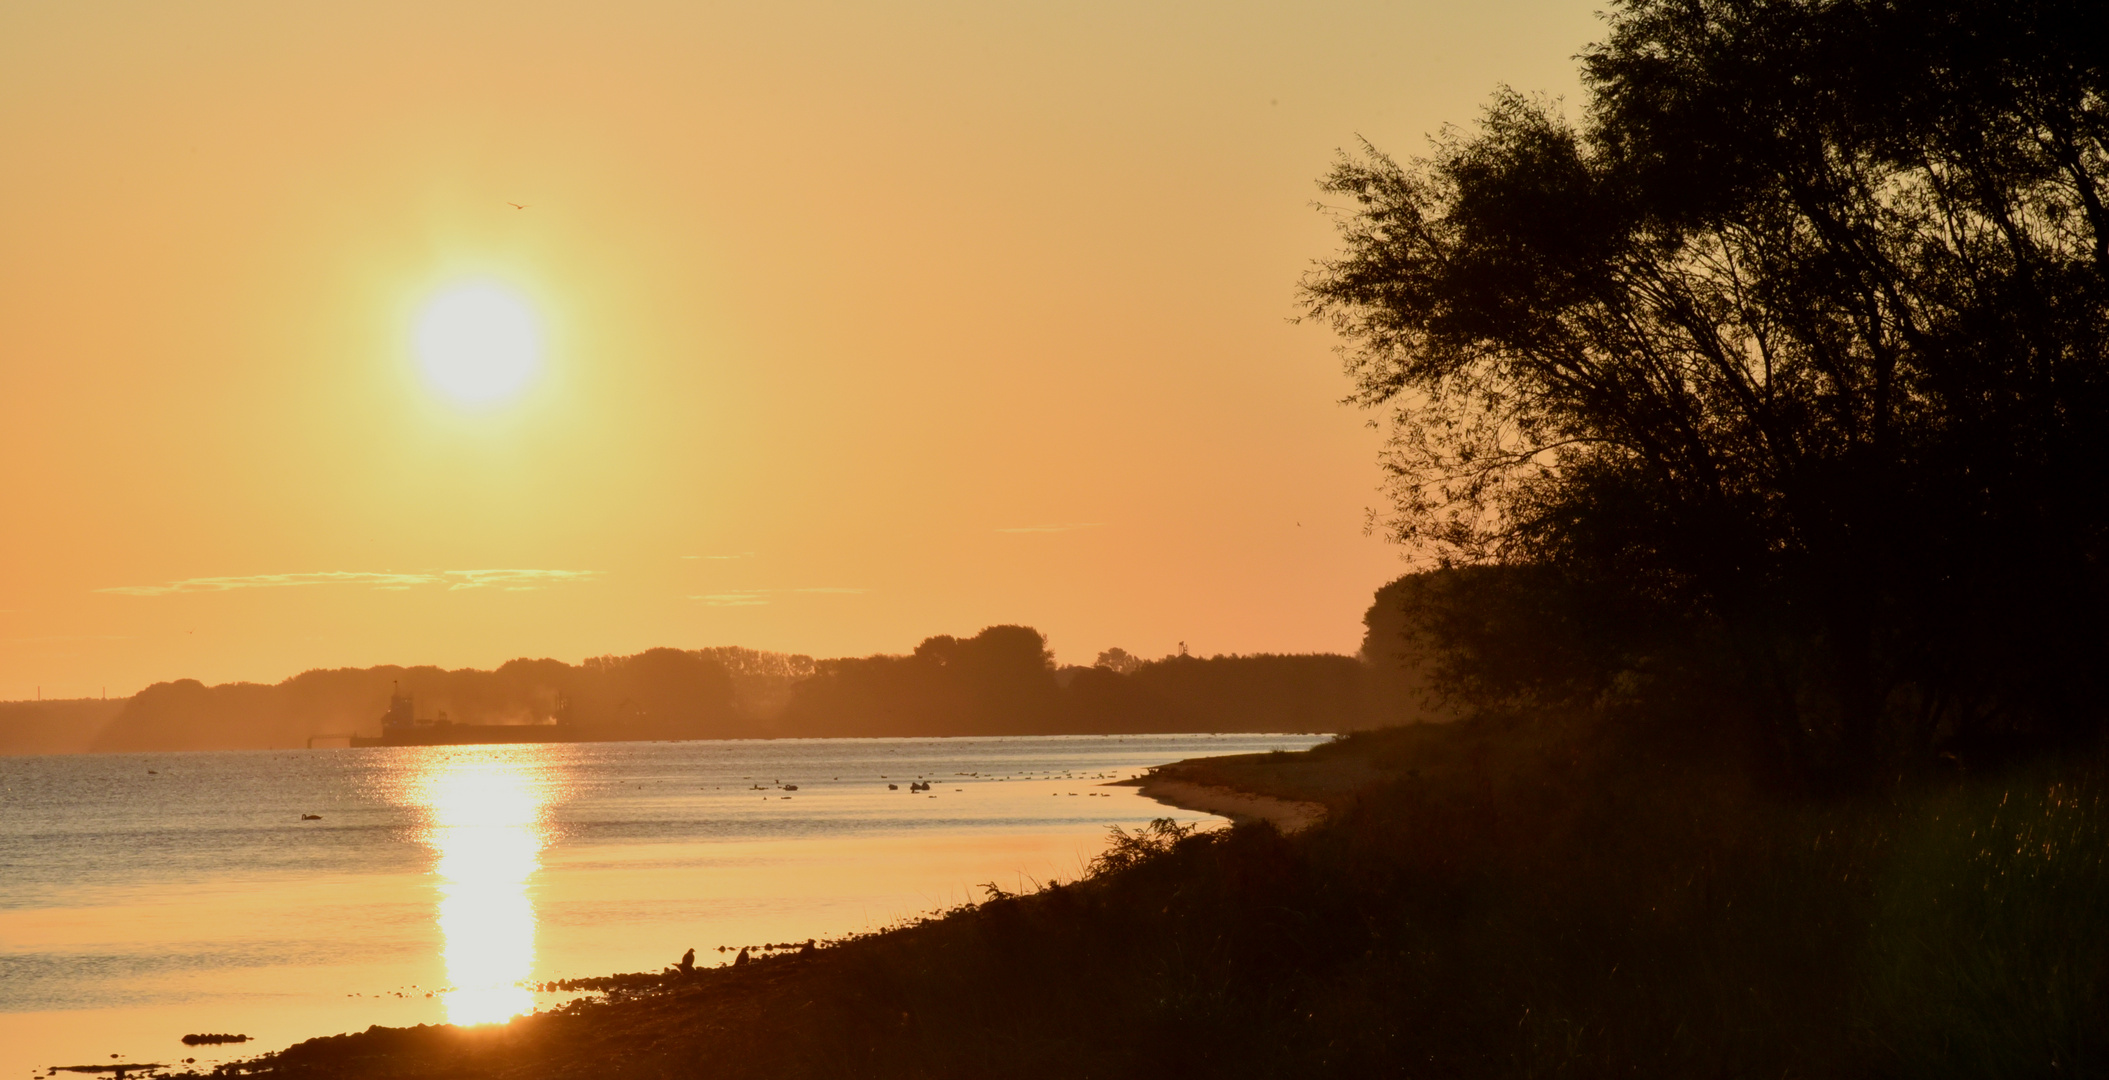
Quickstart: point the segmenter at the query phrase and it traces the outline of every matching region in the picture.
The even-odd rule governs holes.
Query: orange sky
[[[1018,621],[1042,628],[1065,663],[1117,644],[1137,653],[1353,650],[1370,590],[1400,571],[1399,551],[1362,532],[1380,436],[1337,400],[1347,389],[1323,327],[1289,324],[1297,275],[1334,243],[1313,182],[1357,135],[1409,155],[1445,122],[1469,122],[1499,84],[1578,97],[1571,58],[1599,30],[1588,3],[840,3],[202,2],[16,0],[0,8],[0,552],[0,697],[118,695],[172,677],[274,681],[308,667],[402,663],[466,665],[729,643],[830,655],[906,650],[923,636]],[[544,367],[523,395],[469,411],[434,394],[412,358],[412,327],[424,301],[464,279],[500,282],[531,302],[544,331]]]

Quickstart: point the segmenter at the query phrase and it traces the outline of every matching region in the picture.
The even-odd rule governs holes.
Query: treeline
[[[1751,746],[1784,770],[1828,781],[1865,782],[1898,764],[2082,745],[2109,731],[2109,456],[2109,172],[2109,9],[2098,3],[1685,2],[1636,0],[1614,7],[1607,38],[1581,55],[1586,101],[1576,108],[1506,92],[1416,161],[1369,149],[1343,157],[1324,184],[1342,231],[1342,250],[1305,279],[1306,311],[1344,334],[1356,402],[1393,413],[1391,532],[1446,565],[1411,588],[1418,620],[1446,651],[1448,672],[1489,700],[1661,716]]]
[[[1341,731],[1434,717],[1408,639],[1393,632],[1379,603],[1362,657],[1331,655],[1168,656],[1150,661],[1110,648],[1091,666],[1057,666],[1040,632],[1025,626],[991,626],[970,637],[931,636],[909,654],[829,659],[732,647],[691,650],[663,648],[569,664],[551,659],[517,659],[492,670],[389,666],[309,671],[276,684],[236,683],[208,686],[193,679],[159,683],[76,724],[72,741],[0,741],[8,753],[300,747],[316,736],[377,736],[392,692],[411,695],[419,718],[466,724],[563,724],[582,738],[619,739],[1035,735],[1227,731]],[[13,721],[0,712],[0,740],[8,740]]]
[[[417,717],[468,724],[575,724],[583,733],[612,738],[736,737],[752,733],[741,727],[734,657],[663,648],[625,657],[598,657],[573,665],[550,659],[515,659],[494,670],[386,666],[308,671],[277,684],[234,683],[209,686],[190,679],[154,684],[134,696],[91,744],[95,751],[225,749],[303,746],[315,736],[377,735],[391,695],[398,691],[414,697]]]
[[[1040,633],[1024,626],[994,626],[964,640],[947,635],[927,639],[910,655],[822,661],[815,676],[796,685],[777,728],[785,734],[841,736],[922,735],[1096,734],[1217,731],[1340,731],[1369,726],[1375,709],[1367,667],[1355,658],[1336,655],[1173,656],[1142,662],[1117,649],[1107,651],[1094,666],[1057,667]]]

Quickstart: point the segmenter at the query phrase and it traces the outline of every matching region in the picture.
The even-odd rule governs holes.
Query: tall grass
[[[1890,854],[1867,947],[1869,1021],[1904,1070],[1921,1076],[2088,1076],[2109,1074],[2109,816],[2103,769],[2041,768],[1929,793],[1915,801]]]

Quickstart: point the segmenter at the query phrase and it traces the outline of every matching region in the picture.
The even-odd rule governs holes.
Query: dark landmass
[[[63,700],[0,702],[0,755],[75,753],[87,750],[98,735],[125,706],[126,700],[73,699]]]
[[[1169,656],[1148,662],[1112,648],[1093,666],[1057,666],[1037,630],[996,625],[969,637],[926,638],[912,654],[829,660],[731,647],[696,650],[655,649],[631,656],[593,658],[576,665],[549,659],[518,659],[491,670],[388,666],[310,671],[273,685],[238,683],[207,686],[192,679],[158,683],[121,702],[0,703],[0,753],[291,748],[378,739],[393,695],[409,695],[421,722],[411,742],[1036,735],[1347,730],[1433,717],[1409,638],[1386,632],[1372,634],[1362,655]]]
[[[2010,763],[1992,771],[1915,775],[1842,798],[1767,787],[1711,755],[1657,751],[1585,715],[1495,719],[1358,733],[1309,752],[1187,762],[1169,770],[1325,806],[1324,820],[1290,837],[1264,822],[1188,836],[1168,822],[1115,841],[1086,877],[1019,897],[1002,893],[904,928],[688,975],[643,973],[595,981],[602,995],[500,1026],[383,1029],[313,1040],[240,1066],[269,1077],[1094,1077],[1375,1075],[1796,1076],[2093,1074],[2109,1047],[2109,937],[2098,916],[2109,895],[2109,870],[2096,855],[2109,820],[2109,771],[2100,755]]]

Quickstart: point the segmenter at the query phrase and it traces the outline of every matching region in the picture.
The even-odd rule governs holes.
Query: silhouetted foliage
[[[816,662],[808,655],[778,653],[728,646],[697,650],[698,656],[721,664],[732,676],[735,709],[750,722],[759,725],[774,720],[788,705],[792,687],[816,672]]]
[[[1395,650],[1387,666],[1405,666],[1422,693],[1455,710],[1509,710],[1584,702],[1601,704],[1632,687],[1637,677],[1661,678],[1667,661],[1702,670],[1713,657],[1689,638],[1691,626],[1650,620],[1657,613],[1622,590],[1592,588],[1550,565],[1525,563],[1454,566],[1404,576],[1379,589],[1367,617],[1366,655],[1389,643]]]
[[[1107,665],[1055,669],[1043,635],[1029,627],[996,625],[964,640],[947,635],[925,639],[912,655],[819,661],[813,678],[793,686],[790,703],[773,729],[784,734],[843,736],[1081,734],[1223,731],[1338,731],[1364,726],[1362,664],[1343,656],[1174,656],[1145,663],[1116,648],[1101,655],[1126,657],[1124,674]]]
[[[1129,653],[1124,649],[1116,646],[1100,652],[1093,666],[1097,668],[1107,670],[1120,675],[1131,675],[1144,664],[1144,660]]]
[[[1173,818],[1157,818],[1131,833],[1118,824],[1110,828],[1107,848],[1094,858],[1087,867],[1088,876],[1098,876],[1120,873],[1171,851],[1180,842],[1195,834],[1197,826],[1180,824]]]
[[[1465,696],[1457,684],[1460,673],[1441,645],[1446,639],[1425,617],[1420,585],[1424,575],[1408,575],[1379,588],[1364,615],[1365,632],[1359,655],[1367,673],[1366,710],[1373,727],[1453,719],[1458,713],[1458,702]]]
[[[911,655],[822,660],[729,647],[695,650],[660,648],[629,656],[594,657],[573,666],[553,659],[515,659],[492,671],[395,666],[310,671],[275,685],[240,683],[208,687],[192,679],[155,684],[126,701],[107,703],[112,719],[93,735],[93,750],[301,747],[313,735],[376,735],[392,691],[411,695],[418,718],[482,725],[561,725],[557,739],[653,739],[1104,734],[1219,731],[1342,731],[1364,726],[1364,665],[1343,656],[1175,656],[1127,665],[1128,675],[1101,667],[1056,669],[1043,635],[1029,627],[1004,624],[965,638],[941,635],[925,639]],[[66,749],[88,748],[89,731]]]
[[[1344,731],[1367,725],[1364,700],[1365,666],[1351,657],[1323,654],[1297,655],[1270,654],[1199,657],[1181,654],[1142,664],[1129,678],[1142,691],[1165,703],[1178,725],[1157,730],[1220,731]]]
[[[638,737],[681,738],[723,737],[733,718],[733,681],[723,664],[693,652],[658,647],[633,656],[587,659],[565,685],[576,724],[586,729]]]
[[[944,635],[925,639],[912,655],[819,661],[814,676],[796,686],[779,724],[780,730],[840,736],[996,734],[1049,731],[1057,708],[1057,686],[1043,636],[1028,627],[995,625],[966,640]]]
[[[2095,443],[2109,425],[2109,96],[2109,9],[2095,3],[1635,0],[1615,8],[1609,39],[1583,56],[1588,102],[1578,123],[1553,104],[1503,93],[1472,132],[1446,135],[1429,158],[1401,165],[1373,148],[1339,162],[1325,189],[1353,201],[1342,222],[1346,251],[1306,280],[1307,307],[1346,335],[1357,402],[1398,409],[1391,451],[1396,535],[1457,563],[1531,566],[1609,616],[1582,638],[1608,667],[1569,684],[1582,693],[1640,662],[1665,663],[1664,640],[1761,707],[1779,744],[1801,762],[1861,769],[1881,755],[2013,736],[2056,739],[2098,726],[2105,660],[2104,542],[2109,536],[2109,461]]]

